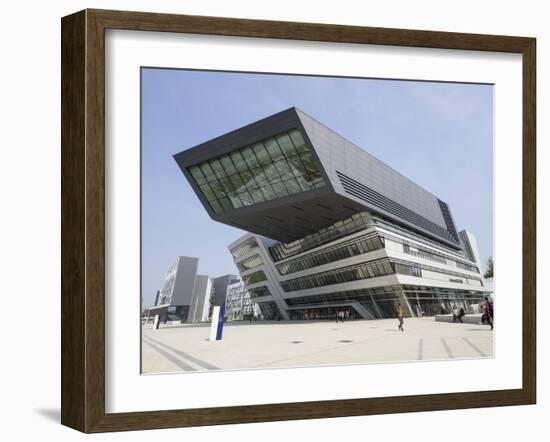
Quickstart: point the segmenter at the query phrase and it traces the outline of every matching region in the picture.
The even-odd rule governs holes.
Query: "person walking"
[[[463,307],[462,306],[459,310],[459,312],[457,318],[462,324],[463,322],[462,318],[465,316],[465,311]]]
[[[404,321],[404,308],[400,305],[402,304],[398,304],[396,308],[396,315],[398,319],[399,323],[398,329],[403,332],[404,331],[403,327]]]
[[[452,309],[453,321],[453,323],[457,321],[458,317],[458,310],[455,304]]]
[[[493,324],[493,316],[494,314],[493,305],[490,301],[488,296],[486,296],[485,299],[485,304],[484,309],[485,313],[485,317],[487,321],[490,326],[490,328],[492,331],[494,327]]]

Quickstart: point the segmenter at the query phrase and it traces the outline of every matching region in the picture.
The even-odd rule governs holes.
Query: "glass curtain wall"
[[[189,171],[204,197],[215,214],[276,199],[321,187],[325,185],[319,169],[314,161],[302,135],[298,129],[289,131],[190,167]]]

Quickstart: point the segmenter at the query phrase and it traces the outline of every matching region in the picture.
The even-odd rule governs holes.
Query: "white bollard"
[[[160,315],[155,315],[154,319],[153,328],[153,329],[158,330],[160,326]]]

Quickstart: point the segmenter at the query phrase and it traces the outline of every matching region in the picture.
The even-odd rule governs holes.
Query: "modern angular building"
[[[157,294],[155,301],[155,305],[149,309],[149,317],[159,315],[162,321],[200,322],[208,320],[209,314],[212,285],[209,276],[205,275],[197,275],[198,259],[193,257],[179,256],[170,267],[166,275],[163,287]]]
[[[256,304],[251,301],[250,295],[243,281],[240,278],[238,281],[231,284],[227,287],[227,291],[225,303],[225,313],[228,320],[238,320],[249,319],[253,317],[261,316],[259,309],[255,308]]]
[[[484,291],[481,264],[475,238],[468,231],[457,232],[449,207],[446,203],[325,126],[294,107],[216,138],[175,155],[176,161],[211,218],[250,232],[228,246],[253,301],[259,304],[264,318],[301,319],[327,318],[342,310],[357,318],[392,317],[397,303],[403,305],[409,316],[432,315],[455,305],[467,308],[483,299]]]

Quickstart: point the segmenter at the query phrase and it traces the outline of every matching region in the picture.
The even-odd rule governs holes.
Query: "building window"
[[[395,267],[395,271],[397,274],[401,274],[418,277],[422,277],[422,273],[421,268],[414,266],[407,265],[399,263],[395,263],[394,265]]]
[[[262,302],[258,303],[260,311],[260,315],[263,320],[274,320],[282,317],[276,304],[272,302]]]
[[[249,290],[250,296],[251,299],[263,297],[268,296],[272,295],[271,294],[269,290],[266,286],[262,286],[260,287],[254,288]]]
[[[253,255],[236,264],[240,272],[244,272],[259,266],[263,264],[263,263],[259,255]]]
[[[289,131],[221,156],[190,167],[189,172],[214,213],[220,213],[245,206],[255,204],[322,187],[326,184],[299,130],[294,129]]]
[[[323,252],[310,255],[306,257],[279,264],[277,268],[280,274],[284,275],[308,269],[325,264],[351,257],[379,249],[384,247],[383,237],[377,236],[372,236],[370,237],[363,237],[341,244]]]
[[[395,273],[392,264],[387,260],[378,260],[327,272],[320,273],[310,276],[281,282],[281,286],[285,292],[308,289],[329,285],[364,279],[372,278],[391,274]]]
[[[407,244],[403,244],[403,248],[404,252],[411,255],[443,264],[447,264],[447,260],[441,256],[423,249],[414,247]]]
[[[260,270],[251,274],[242,277],[242,278],[246,285],[250,285],[267,280],[267,278],[264,272]]]
[[[457,261],[456,264],[457,267],[462,269],[477,273],[479,273],[479,269],[475,266],[464,263]]]
[[[254,237],[248,239],[231,250],[231,253],[234,258],[239,258],[247,254],[259,245]]]
[[[278,243],[268,248],[273,259],[277,262],[308,250],[333,241],[344,237],[356,232],[367,229],[372,223],[370,216],[365,212],[360,212],[347,219],[339,221],[314,233],[289,243]]]

